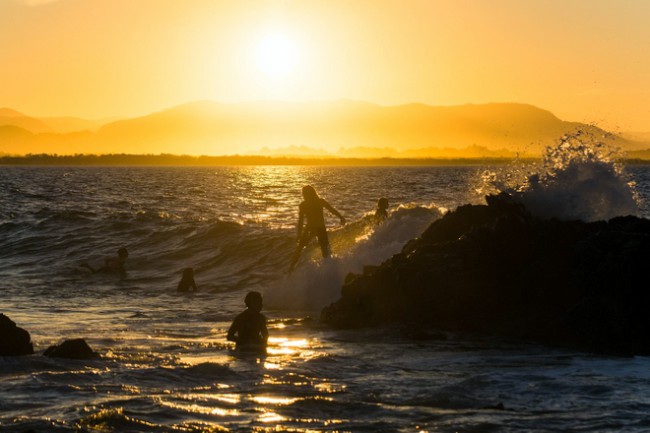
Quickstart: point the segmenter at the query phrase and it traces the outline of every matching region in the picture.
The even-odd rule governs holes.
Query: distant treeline
[[[509,163],[513,159],[505,158],[424,158],[420,159],[412,158],[335,158],[252,156],[239,155],[227,156],[198,156],[163,154],[154,155],[150,154],[139,155],[133,154],[104,154],[100,155],[86,154],[65,155],[49,154],[28,154],[23,156],[0,156],[0,165],[45,166],[178,166],[217,166],[240,165],[323,165],[346,166],[407,166],[430,165],[493,165]]]

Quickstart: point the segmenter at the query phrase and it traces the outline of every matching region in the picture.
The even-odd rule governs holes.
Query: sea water
[[[0,358],[0,431],[25,432],[240,432],[265,431],[322,432],[650,431],[650,359],[605,357],[483,336],[446,334],[446,339],[426,339],[426,334],[400,325],[354,330],[333,330],[319,322],[320,309],[338,298],[346,275],[387,259],[444,213],[466,203],[483,203],[483,194],[491,188],[507,189],[551,204],[555,199],[551,180],[563,170],[548,170],[532,182],[551,185],[546,189],[526,183],[524,187],[497,185],[499,167],[261,167],[0,167],[0,311],[31,333],[36,355]],[[322,261],[317,245],[309,245],[292,275],[287,273],[296,238],[297,207],[304,184],[310,184],[348,219],[344,227],[330,214],[327,219],[334,258]],[[650,216],[650,167],[643,166],[620,167],[612,172],[582,160],[583,169],[592,173],[589,187],[597,189],[600,178],[605,196],[632,194],[636,206],[605,210],[596,200],[580,206],[581,217],[596,220],[610,211]],[[252,289],[263,293],[270,334],[267,356],[238,356],[224,337],[233,317],[244,309],[243,297]],[[71,338],[84,338],[102,357],[91,360],[52,359],[41,355],[47,347]],[[121,246],[129,249],[125,275],[93,274],[79,264],[98,266]],[[184,267],[194,267],[198,293],[177,293],[176,287]],[[383,225],[374,225],[371,215],[380,196],[390,200],[390,216]],[[559,183],[566,187],[573,181],[563,178]],[[574,192],[586,186],[576,180]]]

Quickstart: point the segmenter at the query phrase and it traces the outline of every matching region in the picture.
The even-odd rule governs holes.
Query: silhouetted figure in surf
[[[178,284],[177,291],[181,292],[198,291],[198,288],[195,282],[194,277],[194,272],[193,268],[189,267],[184,269],[182,275],[181,279]]]
[[[107,257],[103,266],[99,268],[94,268],[86,262],[82,263],[80,266],[87,268],[93,273],[119,273],[121,274],[126,272],[124,264],[129,255],[127,248],[119,248],[115,257]]]
[[[245,304],[248,308],[236,317],[228,330],[227,339],[236,343],[236,349],[240,350],[256,352],[265,352],[269,335],[266,324],[266,317],[261,312],[263,304],[262,296],[259,292],[251,291],[245,296]]]
[[[302,193],[304,200],[299,206],[299,216],[297,228],[298,236],[298,243],[291,260],[289,273],[294,269],[300,257],[302,251],[315,236],[318,238],[323,258],[329,258],[331,254],[323,213],[324,208],[339,218],[342,225],[345,225],[345,218],[325,200],[319,197],[316,191],[310,184],[302,188]]]
[[[387,219],[388,215],[387,210],[389,206],[389,201],[385,198],[380,198],[378,201],[376,210],[374,216],[375,224],[379,224],[383,222]]]

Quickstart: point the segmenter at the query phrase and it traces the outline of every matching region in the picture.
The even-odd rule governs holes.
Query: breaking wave
[[[556,145],[547,148],[540,163],[536,164],[518,164],[502,171],[487,171],[483,173],[483,187],[480,192],[496,193],[505,192],[526,206],[533,215],[542,218],[556,218],[564,220],[580,220],[587,221],[608,220],[618,216],[639,215],[639,199],[635,190],[635,184],[626,173],[618,157],[619,151],[611,146],[611,138],[607,133],[597,137],[594,133],[579,131],[563,136]]]

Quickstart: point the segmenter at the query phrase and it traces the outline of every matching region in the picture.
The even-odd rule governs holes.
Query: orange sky
[[[565,120],[592,122],[616,131],[650,131],[650,0],[153,0],[0,0],[0,107],[9,107],[37,117],[68,115],[89,118],[143,115],[189,101],[208,99],[227,102],[273,99],[310,100],[353,99],[389,105],[416,102],[437,105],[495,102],[525,102],[547,109]]]

